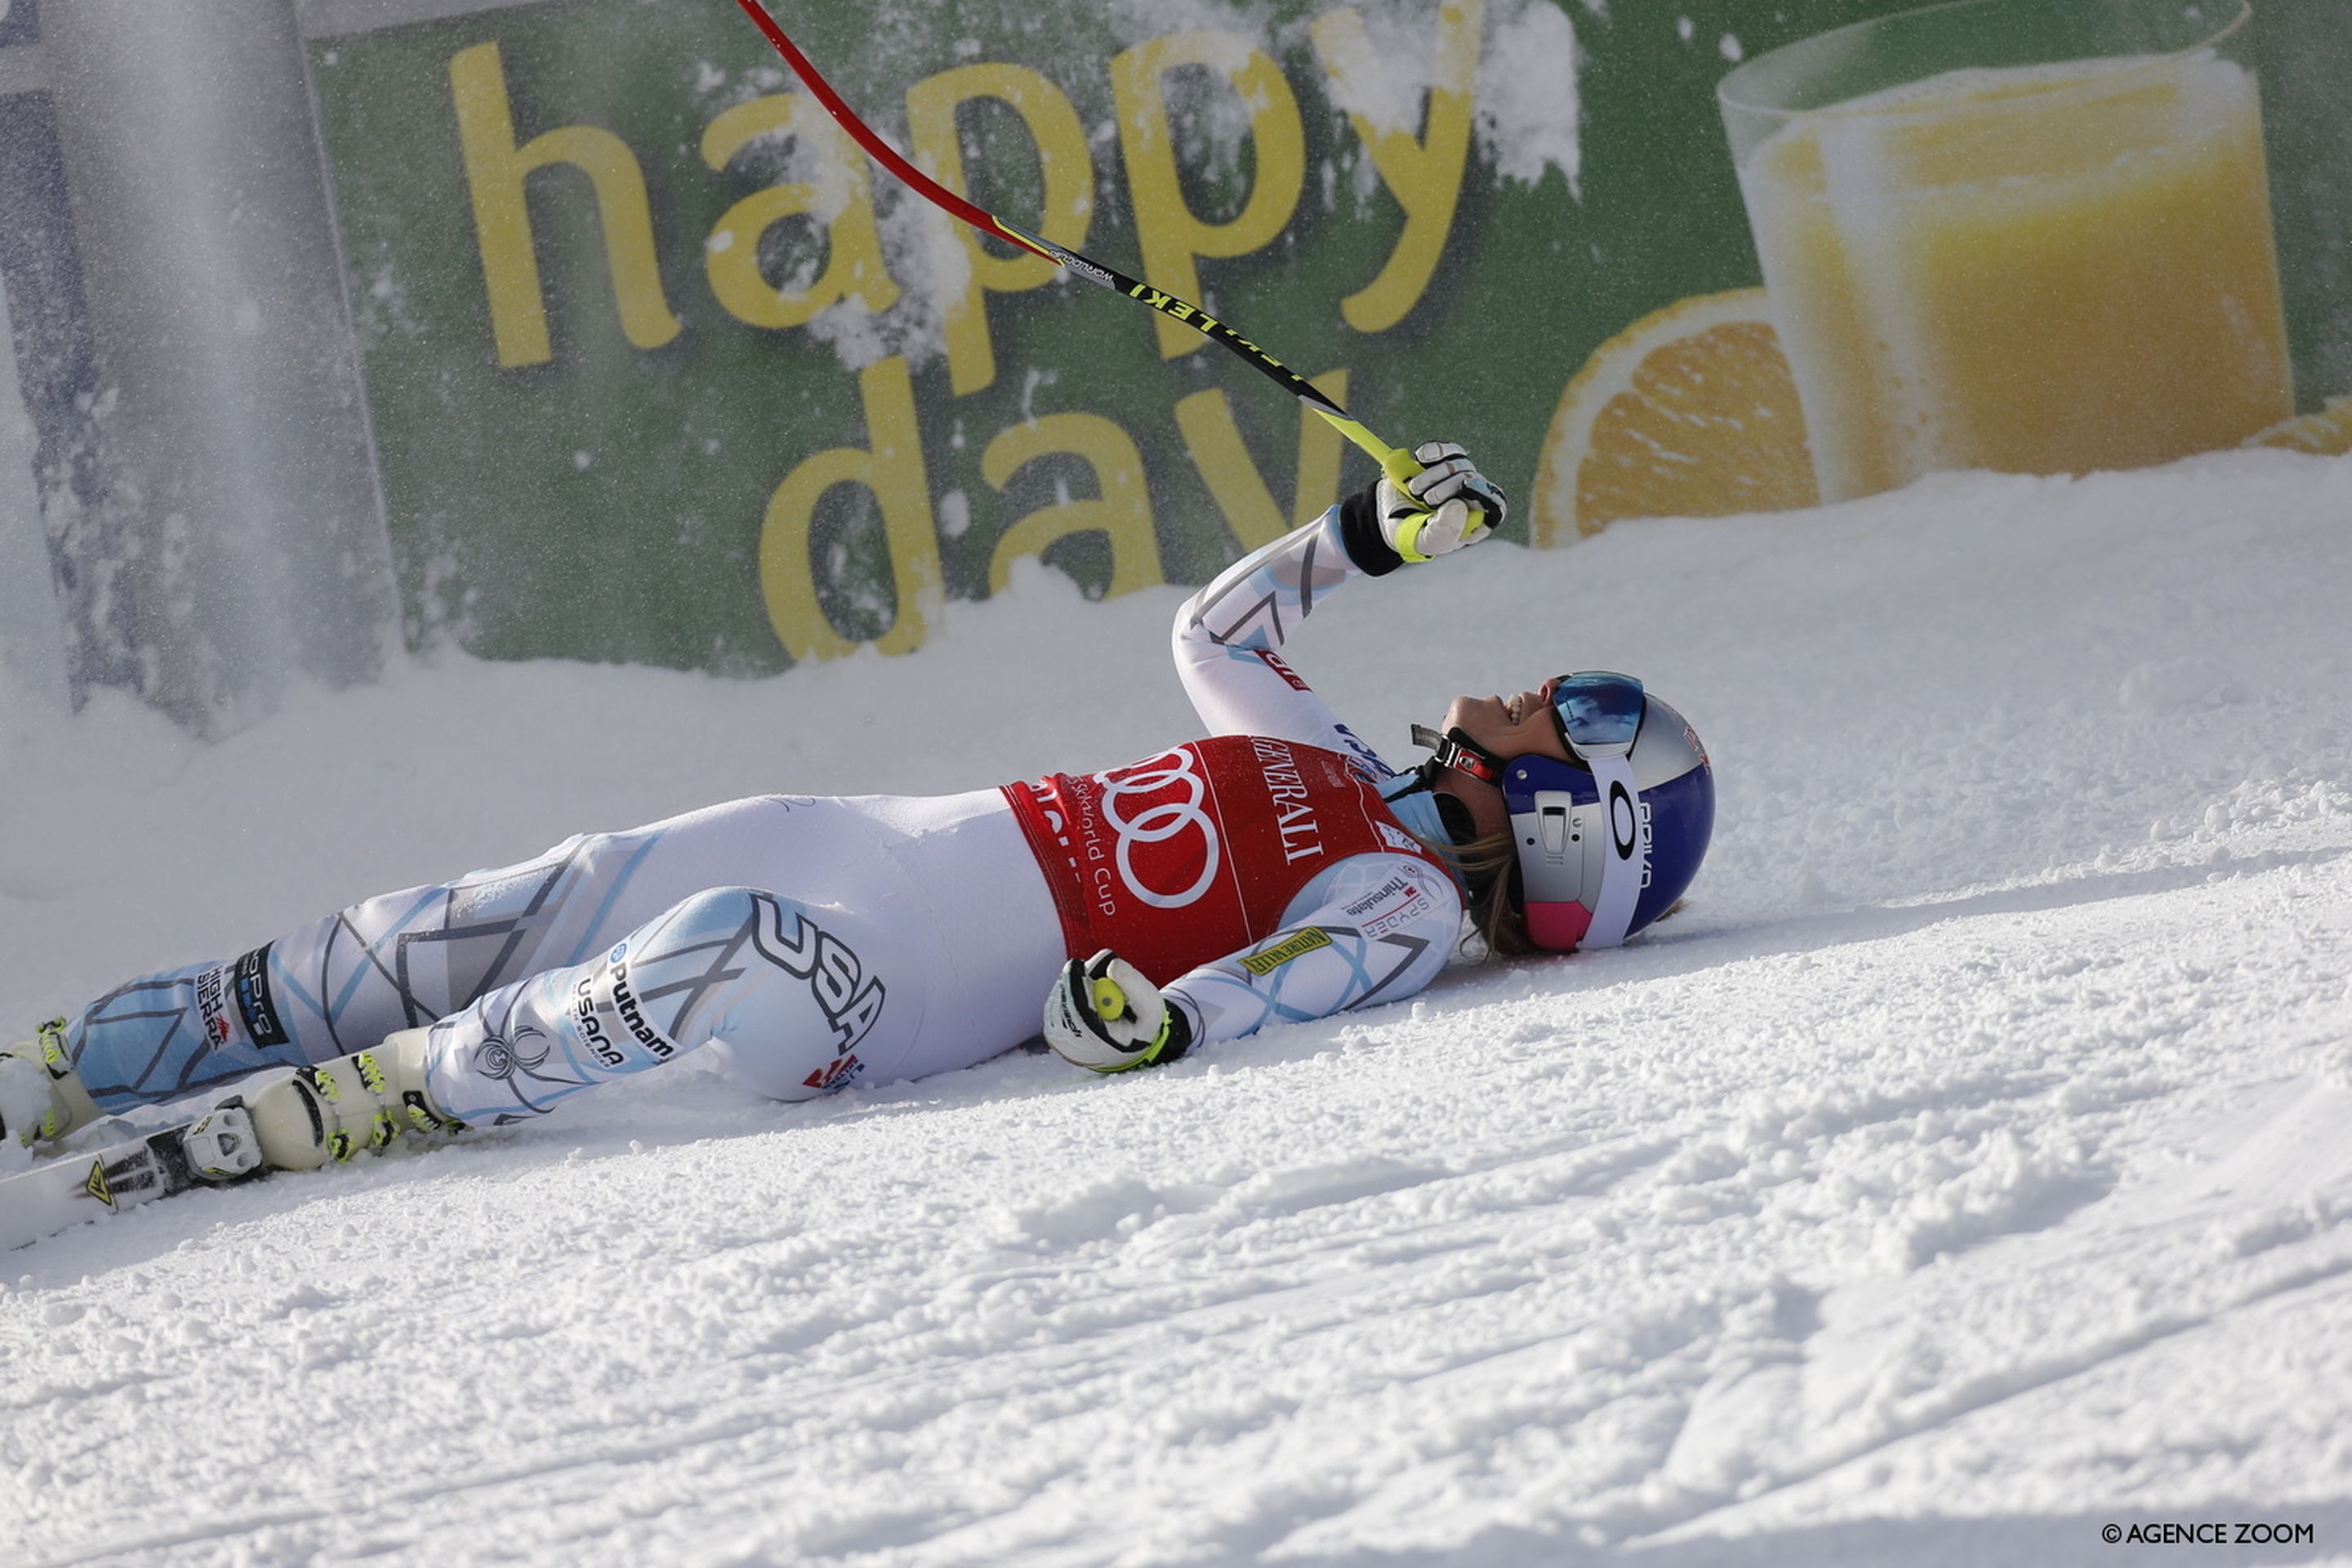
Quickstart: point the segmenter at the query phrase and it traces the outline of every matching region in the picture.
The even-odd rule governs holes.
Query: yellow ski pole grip
[[[1346,433],[1378,460],[1387,479],[1410,497],[1409,481],[1425,471],[1425,468],[1405,449],[1386,447],[1360,425]],[[1425,511],[1401,526],[1393,542],[1402,558],[1408,563],[1424,563],[1433,558],[1418,550],[1418,537],[1431,514]]]
[[[1128,1003],[1122,989],[1108,977],[1097,977],[1091,984],[1091,1001],[1097,1017],[1106,1020],[1115,1019],[1128,1011]]]
[[[1399,489],[1405,489],[1409,481],[1426,470],[1408,451],[1402,448],[1391,448],[1378,457],[1383,472]]]
[[[1423,511],[1398,524],[1392,546],[1406,563],[1425,563],[1434,558],[1420,550],[1419,542],[1422,533],[1433,513]]]

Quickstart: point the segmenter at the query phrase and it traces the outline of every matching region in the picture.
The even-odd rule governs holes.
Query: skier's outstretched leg
[[[431,1029],[426,1086],[435,1104],[470,1124],[529,1121],[584,1089],[660,1065],[704,1045],[717,1045],[735,1075],[774,1098],[803,1099],[837,1088],[869,1069],[888,1077],[912,1045],[925,1004],[918,973],[882,931],[859,915],[746,887],[716,889],[688,899],[584,963],[539,975],[490,995]]]
[[[711,1046],[725,1056],[733,1075],[776,1099],[806,1099],[841,1088],[869,1071],[887,1078],[912,1047],[925,1002],[915,970],[871,921],[851,912],[738,886],[693,895],[588,961],[506,986],[425,1030],[404,1032],[350,1058],[306,1068],[248,1098],[270,1163],[301,1169],[381,1145],[403,1131],[521,1123],[547,1114],[568,1097]]]
[[[235,958],[144,976],[103,995],[68,1020],[58,1038],[88,1109],[79,1115],[52,1116],[30,1096],[11,1121],[53,1137],[97,1110],[111,1112],[219,1088],[262,1068],[324,1063],[373,1046],[395,1032],[431,1025],[538,973],[577,965],[698,890],[749,880],[855,897],[869,879],[856,873],[875,840],[866,824],[835,801],[761,796],[712,807],[625,833],[576,836],[533,859],[367,900]],[[20,1051],[39,1065],[37,1046]]]

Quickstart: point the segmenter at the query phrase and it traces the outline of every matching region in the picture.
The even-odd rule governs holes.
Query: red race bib
[[[1248,945],[1279,929],[1285,912],[1317,875],[1353,855],[1381,851],[1415,855],[1444,875],[1437,857],[1400,827],[1372,785],[1343,753],[1268,738],[1228,735],[1191,742],[1125,767],[1092,775],[1058,774],[1003,789],[1055,896],[1069,956],[1083,957],[1109,947],[1158,984]]]

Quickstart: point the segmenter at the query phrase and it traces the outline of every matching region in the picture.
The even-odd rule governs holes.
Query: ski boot
[[[374,1047],[299,1068],[244,1096],[265,1163],[280,1170],[308,1170],[350,1159],[362,1150],[378,1152],[406,1131],[447,1135],[463,1130],[463,1124],[434,1109],[425,1090],[426,1029],[397,1031]]]
[[[102,1112],[86,1090],[64,1046],[68,1021],[60,1016],[40,1026],[35,1039],[0,1048],[0,1137],[12,1136],[26,1146],[60,1138],[71,1131],[99,1120]]]

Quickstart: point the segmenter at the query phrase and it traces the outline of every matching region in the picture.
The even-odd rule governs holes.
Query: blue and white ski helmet
[[[1710,761],[1696,733],[1677,710],[1645,691],[1638,679],[1612,671],[1582,671],[1559,677],[1552,690],[1552,708],[1573,762],[1532,754],[1508,760],[1500,778],[1517,845],[1527,931],[1536,946],[1554,951],[1617,945],[1660,917],[1683,895],[1696,875],[1711,838],[1716,797]]]

